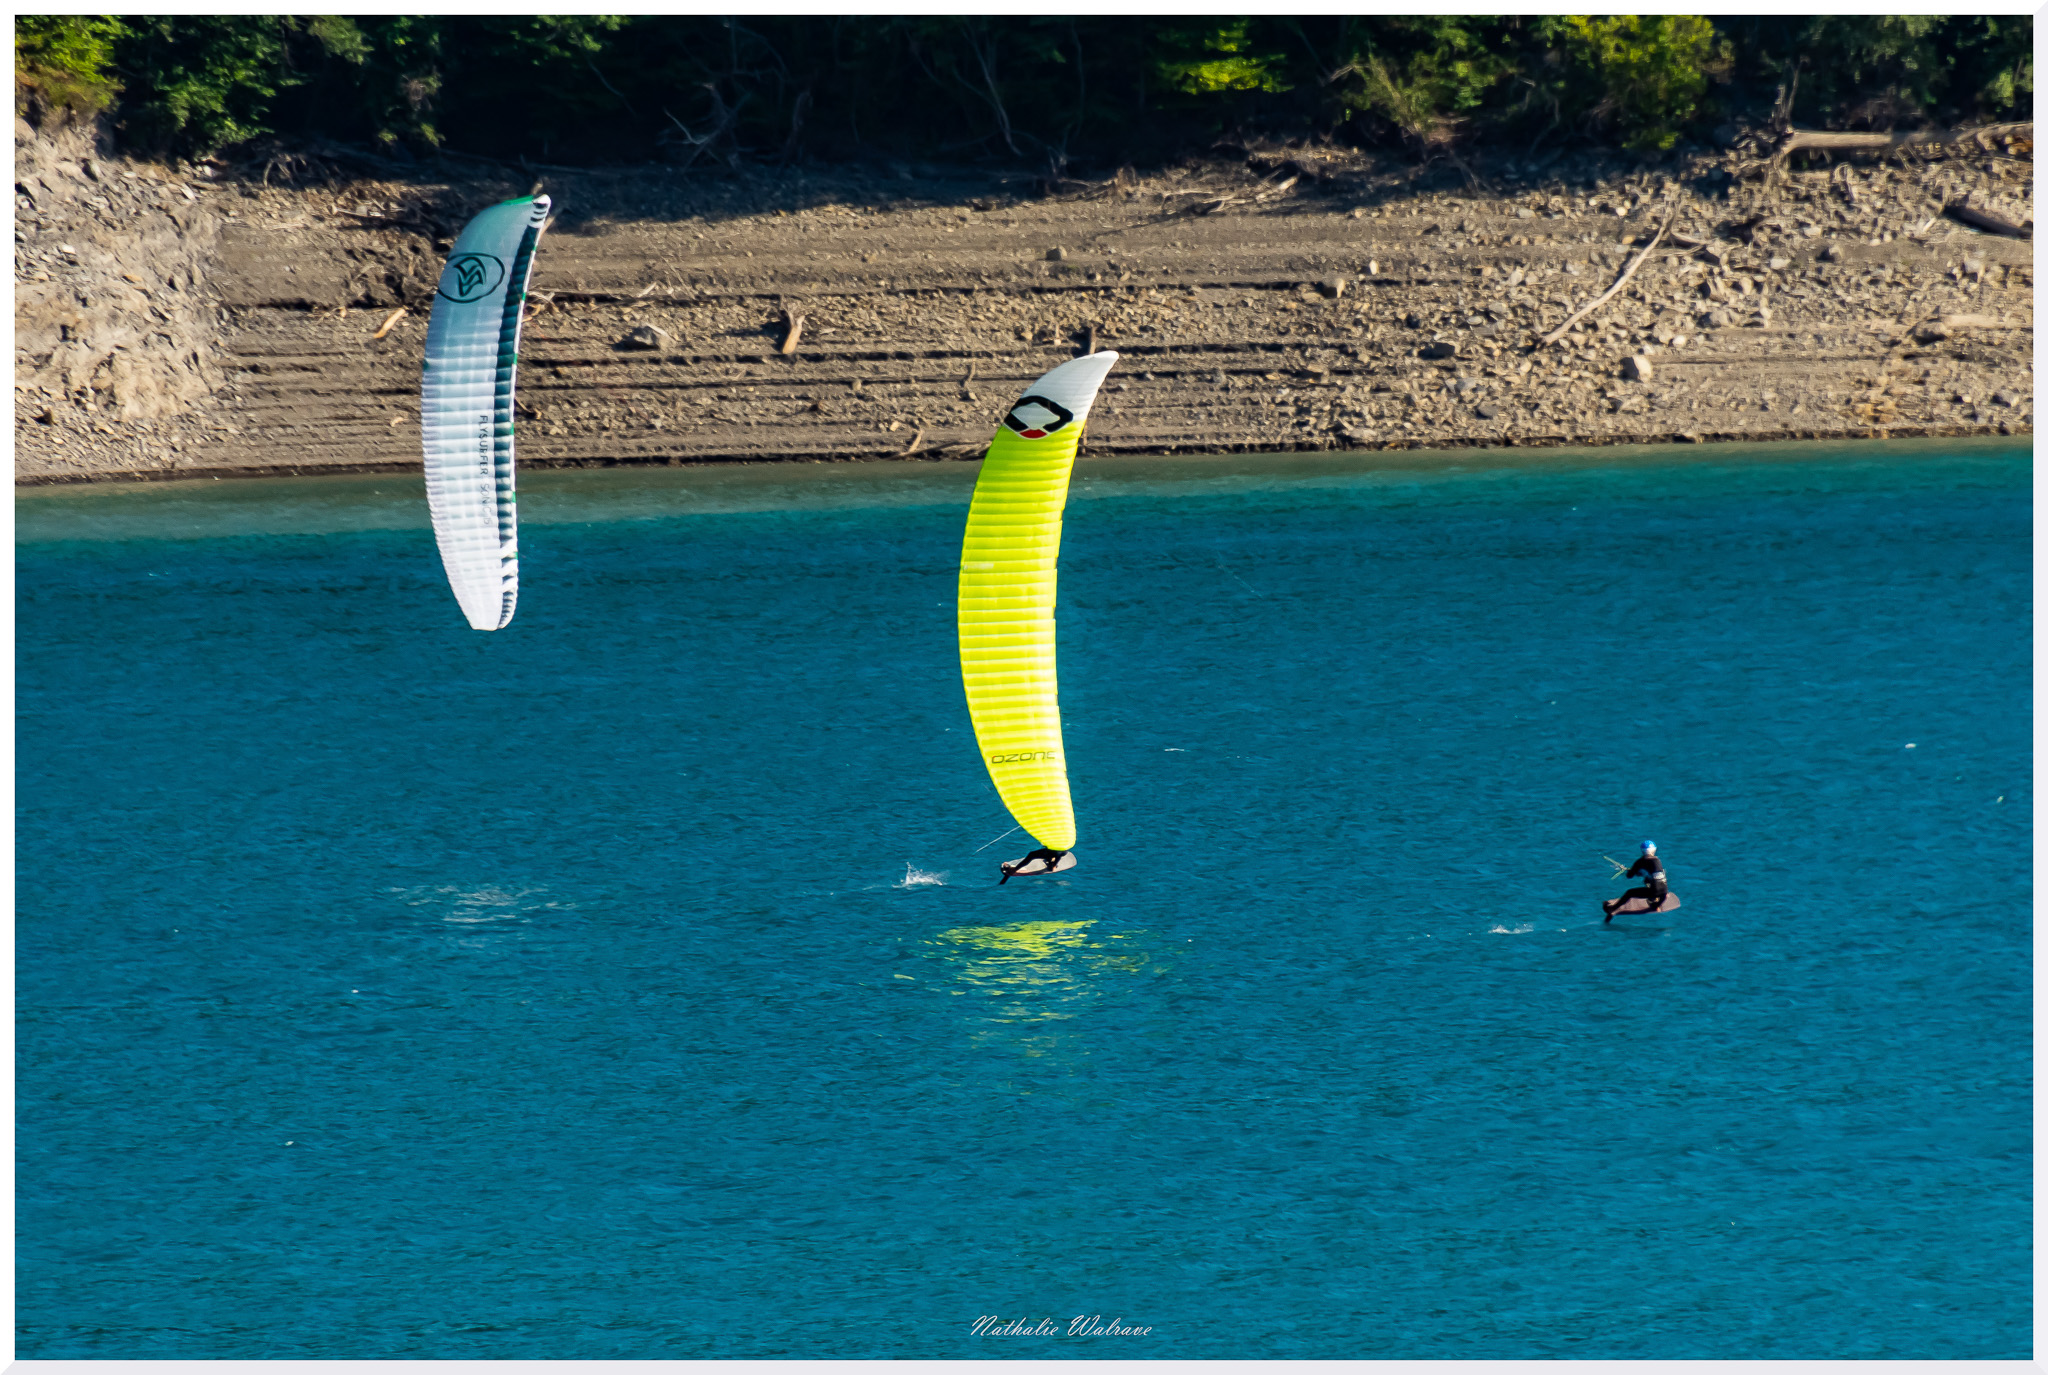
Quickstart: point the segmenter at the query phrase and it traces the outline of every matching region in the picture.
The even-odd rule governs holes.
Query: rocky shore
[[[440,260],[469,213],[541,182],[558,206],[537,267],[520,377],[522,465],[975,457],[1020,385],[1090,345],[1124,354],[1086,438],[1089,453],[1268,451],[2031,433],[2032,242],[1965,224],[1959,205],[2032,229],[2031,141],[1735,177],[1732,153],[1658,166],[1587,157],[1426,169],[1338,150],[1225,149],[1181,167],[1052,186],[954,167],[579,171],[464,162],[403,169],[344,152],[170,168],[109,157],[86,130],[37,131],[16,120],[16,482],[26,483],[412,468],[417,462],[418,360]],[[1623,287],[1551,346],[1532,347],[1642,259]]]

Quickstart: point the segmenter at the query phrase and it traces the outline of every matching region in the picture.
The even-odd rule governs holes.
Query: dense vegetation
[[[403,159],[445,149],[566,164],[662,159],[682,163],[886,156],[1001,161],[1059,173],[1172,155],[1225,138],[1310,136],[1425,152],[1487,145],[1521,152],[1586,140],[1653,154],[1770,108],[1781,87],[1795,91],[1794,118],[1803,125],[1868,128],[2032,116],[2032,21],[2029,17],[1865,16],[1703,18],[1696,16],[1498,16],[1190,18],[515,16],[23,16],[16,19],[18,109],[108,114],[120,137],[136,151],[191,157],[266,134],[370,144]]]

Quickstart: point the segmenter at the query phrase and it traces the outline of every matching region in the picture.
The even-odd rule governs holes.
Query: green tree
[[[2022,16],[1484,16],[957,16],[443,15],[22,16],[16,24],[17,105],[112,110],[120,136],[142,151],[195,155],[269,132],[379,146],[394,157],[447,149],[571,162],[780,160],[810,155],[979,157],[1051,170],[1176,154],[1208,146],[1217,135],[1328,136],[1430,149],[1495,140],[1523,149],[1561,132],[1657,153],[1722,106],[1755,115],[1796,78],[1801,122],[1878,124],[1906,119],[2023,118],[2032,112],[2032,19]]]
[[[306,84],[324,63],[363,64],[371,46],[358,25],[339,17],[212,16],[130,16],[116,48],[116,61],[126,89],[120,116],[121,131],[133,143],[152,152],[197,155],[273,130],[272,115],[281,93]]]
[[[292,76],[285,64],[285,42],[293,21],[274,17],[248,16],[198,18],[155,16],[131,19],[118,55],[127,91],[119,122],[124,136],[153,153],[199,153],[267,131],[271,101]]]
[[[1160,87],[1185,95],[1201,97],[1228,92],[1282,93],[1290,89],[1284,56],[1253,40],[1251,20],[1239,18],[1197,27],[1175,25],[1164,28],[1158,36],[1165,54],[1155,60],[1154,68]]]
[[[15,20],[17,113],[27,113],[35,105],[88,117],[109,106],[119,94],[122,86],[112,73],[115,44],[126,31],[122,20],[109,16],[71,15],[18,15]]]
[[[1563,16],[1543,22],[1538,32],[1556,44],[1565,66],[1559,93],[1565,106],[1576,109],[1591,126],[1613,126],[1623,146],[1638,152],[1661,152],[1673,147],[1684,127],[1698,114],[1708,89],[1710,72],[1725,68],[1725,47],[1709,19],[1699,16],[1673,15]]]
[[[1956,16],[1948,21],[1945,44],[1953,55],[1954,71],[1947,95],[1949,104],[1961,114],[1978,114],[2001,119],[2032,118],[2034,20],[2028,16]]]
[[[1425,147],[1448,140],[1459,127],[1483,115],[1515,77],[1521,65],[1520,33],[1515,22],[1485,16],[1413,16],[1367,19],[1347,31],[1344,49],[1349,59],[1339,71],[1352,79],[1341,84],[1338,100],[1347,115],[1366,114],[1384,120],[1412,142]]]
[[[2020,119],[2031,117],[2033,19],[2026,16],[1827,16],[1754,17],[1722,21],[1735,49],[1735,78],[1754,102],[1768,99],[1775,87],[1796,88],[1795,118],[1800,124],[1890,127],[1932,120],[1947,123],[1979,118]]]

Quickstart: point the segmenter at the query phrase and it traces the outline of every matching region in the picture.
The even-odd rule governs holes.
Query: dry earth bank
[[[16,473],[18,482],[403,468],[417,463],[417,382],[425,324],[441,259],[466,216],[541,179],[559,211],[539,256],[523,350],[519,459],[528,466],[976,455],[1022,384],[1089,344],[1123,353],[1086,441],[1099,454],[2030,432],[2032,420],[2032,243],[1984,233],[1942,213],[1956,200],[2031,224],[2031,160],[2006,153],[1820,167],[1734,183],[1708,160],[1678,170],[1590,160],[1490,166],[1454,187],[1359,155],[1248,151],[1143,177],[1041,189],[966,170],[527,172],[483,163],[418,175],[344,155],[174,170],[103,156],[80,131],[45,134],[16,121]],[[1528,346],[1612,284],[1669,219],[1669,230],[1625,287],[1551,349]],[[803,325],[786,355],[788,315]]]

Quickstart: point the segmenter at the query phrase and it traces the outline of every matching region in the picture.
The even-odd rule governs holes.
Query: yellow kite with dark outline
[[[1069,851],[1077,840],[1058,707],[1055,623],[1058,553],[1071,469],[1090,408],[1117,354],[1104,351],[1069,361],[1038,380],[1006,415],[986,455],[970,507],[962,552],[958,615],[963,682],[980,750],[998,793],[1017,822],[1045,848]]]

